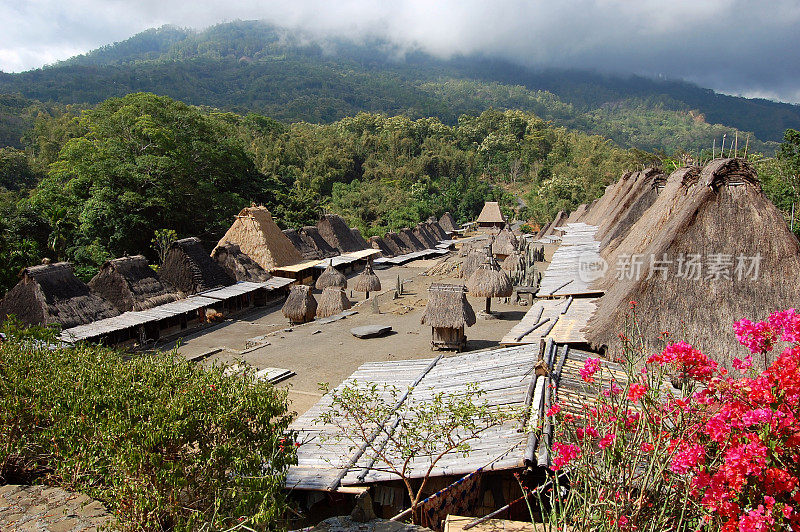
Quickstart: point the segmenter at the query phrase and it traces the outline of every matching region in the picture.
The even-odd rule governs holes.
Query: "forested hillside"
[[[406,53],[385,42],[355,43],[339,39],[319,39],[256,22],[225,23],[200,32],[167,27],[144,32],[124,41],[46,68],[18,74],[0,74],[0,93],[17,94],[36,101],[94,105],[110,97],[141,91],[153,92],[196,105],[205,105],[240,113],[255,112],[289,123],[299,121],[329,123],[363,111],[420,118],[433,116],[452,126],[462,114],[477,114],[489,108],[524,110],[559,125],[610,138],[622,146],[650,150],[697,152],[725,134],[735,136],[735,128],[758,151],[772,151],[782,136],[785,128],[800,128],[800,106],[721,95],[688,83],[607,76],[592,73],[526,69],[503,61],[474,57],[459,57],[445,61],[420,53]]]
[[[527,194],[528,206],[517,215],[544,222],[558,210],[572,208],[601,194],[603,187],[627,169],[654,162],[654,156],[635,150],[622,150],[603,138],[558,128],[533,115],[519,111],[487,111],[477,116],[463,116],[454,127],[435,118],[411,119],[407,117],[362,113],[328,124],[297,123],[286,125],[259,114],[242,115],[194,107],[166,97],[142,93],[106,100],[91,110],[56,109],[38,114],[24,150],[0,148],[2,231],[0,289],[12,285],[20,268],[47,258],[76,262],[79,275],[90,276],[104,260],[125,254],[143,253],[155,259],[151,244],[156,229],[173,229],[181,236],[197,235],[211,246],[222,234],[240,208],[253,202],[267,205],[282,228],[314,224],[325,210],[337,212],[368,236],[408,226],[449,209],[461,221],[474,218],[486,200],[499,200],[509,214],[520,205],[506,190],[509,186]]]

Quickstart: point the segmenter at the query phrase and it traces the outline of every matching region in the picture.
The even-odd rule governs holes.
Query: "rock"
[[[318,329],[314,331],[313,330],[312,335],[318,334],[322,332],[320,329]]]
[[[383,336],[392,331],[392,326],[370,325],[352,328],[350,331],[353,336],[364,339]]]
[[[370,495],[369,490],[365,491],[356,498],[356,504],[350,515],[351,519],[356,522],[363,523],[371,521],[377,517],[374,511],[372,498]]]

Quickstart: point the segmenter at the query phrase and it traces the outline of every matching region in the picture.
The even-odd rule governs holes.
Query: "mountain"
[[[532,112],[559,125],[609,137],[622,146],[671,152],[679,149],[693,153],[711,147],[713,140],[737,135],[753,149],[770,152],[787,128],[800,128],[800,106],[719,94],[686,82],[605,75],[593,72],[531,69],[489,57],[463,56],[442,60],[418,51],[404,51],[385,41],[357,42],[339,38],[321,38],[255,21],[239,21],[196,31],[167,26],[149,30],[125,40],[41,69],[15,74],[0,73],[0,93],[46,102],[94,105],[110,97],[141,91],[158,93],[190,103],[243,113],[256,112],[287,122],[302,121],[329,123],[362,111],[407,115],[413,118],[433,116],[453,125],[461,114],[478,114],[487,108],[516,109]]]

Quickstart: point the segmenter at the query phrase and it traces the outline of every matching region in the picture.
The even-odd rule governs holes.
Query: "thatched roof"
[[[184,294],[193,294],[214,288],[234,284],[234,279],[215,261],[208,254],[197,237],[190,237],[175,242],[170,246],[163,265],[159,271],[160,277]]]
[[[347,281],[346,277],[332,266],[332,260],[317,280],[315,285],[317,289],[321,290],[328,287],[347,288]]]
[[[319,233],[328,243],[331,247],[336,249],[341,253],[345,253],[362,250],[367,247],[365,242],[362,244],[355,236],[344,220],[340,216],[333,214],[326,214],[318,221],[317,226]]]
[[[507,228],[503,228],[494,239],[492,246],[492,249],[495,254],[507,256],[513,253],[517,249],[518,241],[513,232]]]
[[[460,273],[460,277],[468,280],[475,271],[485,260],[487,252],[475,249],[468,251],[461,263]]]
[[[306,285],[292,285],[290,293],[282,308],[283,315],[295,323],[304,323],[313,320],[316,314],[317,306],[317,302],[311,292],[311,288]]]
[[[501,264],[501,269],[510,272],[521,270],[523,266],[523,258],[520,252],[515,250],[505,258]]]
[[[27,325],[40,325],[58,323],[65,329],[118,315],[120,313],[110,302],[91,292],[89,287],[75,276],[72,265],[64,262],[53,264],[46,264],[25,268],[20,274],[21,281],[9,291],[0,303],[0,319],[12,314]]]
[[[166,285],[158,278],[155,272],[148,264],[143,255],[123,257],[107,261],[102,265],[99,271],[90,281],[88,285],[91,290],[108,301],[120,312],[136,311],[145,310],[160,305],[176,301],[179,297],[174,288]]]
[[[566,224],[568,218],[567,214],[563,211],[559,211],[553,220],[542,228],[535,238],[538,239],[542,238],[546,236],[550,236],[554,234],[558,228]]]
[[[303,240],[313,247],[316,253],[314,258],[321,259],[330,258],[339,255],[339,251],[330,245],[321,235],[317,227],[315,226],[303,226],[298,232]]]
[[[431,233],[435,236],[438,241],[446,240],[449,238],[447,234],[435,217],[428,218],[428,220],[426,225]]]
[[[409,228],[404,228],[398,232],[398,237],[403,241],[407,248],[411,250],[412,252],[417,251],[421,251],[427,249],[427,246],[419,240]]]
[[[269,271],[275,268],[295,264],[303,261],[303,257],[288,238],[278,227],[273,220],[269,211],[264,206],[252,206],[243,209],[236,217],[232,225],[220,240],[219,244],[230,242],[238,245],[243,253],[249,256],[264,269]]]
[[[502,224],[506,221],[500,209],[498,202],[485,202],[484,206],[476,221],[480,224],[481,223]]]
[[[567,223],[574,223],[582,221],[583,216],[586,214],[588,208],[588,204],[581,204],[573,211],[568,215]]]
[[[330,258],[339,255],[338,251],[330,246],[320,235],[316,226],[306,226],[297,230],[293,229],[287,229],[283,231],[295,248],[300,252],[304,259],[311,260],[320,260],[326,258]]]
[[[340,313],[351,308],[351,303],[347,298],[343,289],[332,286],[324,289],[320,298],[316,314],[318,318],[326,318]]]
[[[781,213],[761,191],[754,169],[742,159],[718,159],[706,165],[700,174],[684,169],[672,173],[658,198],[633,225],[615,252],[616,256],[635,253],[670,260],[665,279],[660,271],[652,271],[649,260],[643,260],[639,279],[608,280],[617,273],[613,267],[597,285],[608,287],[586,331],[587,338],[595,346],[619,347],[618,333],[623,332],[630,301],[635,301],[639,324],[647,340],[655,350],[663,345],[659,338],[664,330],[670,332],[672,340],[685,339],[722,363],[729,363],[732,357],[744,355],[732,331],[732,321],[740,319],[762,320],[774,310],[795,307],[800,299],[800,286],[795,277],[800,268],[800,244],[789,230]],[[679,257],[687,258],[692,254],[700,254],[701,271],[698,279],[677,273]],[[752,257],[760,256],[758,274],[754,280],[752,271],[740,277],[736,269],[740,263],[746,268],[753,264]],[[709,263],[724,264],[728,279],[709,270]]]
[[[661,187],[656,186],[657,180],[663,181],[667,179],[658,169],[648,168],[642,171],[629,174],[625,183],[627,187],[619,189],[618,200],[605,214],[599,226],[596,238],[601,240],[601,247],[604,247],[614,240],[619,240],[623,239],[634,222],[640,218],[644,211],[652,205],[659,193]]]
[[[374,273],[370,264],[367,264],[362,272],[354,278],[352,289],[361,292],[373,292],[381,290],[381,284],[378,276]]]
[[[486,259],[468,279],[466,285],[471,295],[478,297],[484,297],[488,298],[497,297],[508,297],[512,295],[513,291],[513,286],[510,278],[506,272],[502,270],[493,257],[487,255]]]
[[[448,211],[443,214],[439,220],[439,224],[445,232],[449,233],[453,233],[458,229],[457,224],[451,213]]]
[[[272,276],[247,255],[243,253],[238,245],[229,242],[225,242],[217,246],[212,253],[212,258],[226,271],[229,276],[237,281],[262,282],[266,281]]]
[[[425,224],[420,223],[412,231],[415,237],[426,246],[426,248],[434,249],[437,243],[438,245],[438,240],[435,235],[433,235]]]
[[[391,257],[395,255],[395,253],[386,240],[380,237],[374,236],[368,239],[368,242],[371,248],[380,250],[382,255],[385,257]]]
[[[383,239],[386,244],[392,251],[394,255],[402,255],[410,253],[414,251],[404,240],[400,238],[399,234],[395,232],[390,232],[385,235]]]
[[[466,297],[466,290],[463,285],[435,284],[430,285],[428,301],[420,323],[436,328],[451,328],[455,329],[472,326],[476,323],[476,317],[473,309]]]
[[[352,228],[350,229],[354,239],[358,244],[361,248],[359,249],[367,249],[370,247],[366,240],[363,237],[359,229],[357,228]]]

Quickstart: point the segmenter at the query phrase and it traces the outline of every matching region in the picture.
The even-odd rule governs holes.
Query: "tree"
[[[439,461],[447,455],[458,454],[467,457],[471,451],[470,443],[479,438],[481,434],[506,420],[518,417],[518,413],[490,405],[485,401],[478,401],[485,392],[474,383],[467,384],[465,389],[455,393],[437,392],[430,400],[414,400],[412,387],[405,391],[393,386],[353,381],[330,392],[325,385],[321,386],[323,391],[330,394],[331,405],[317,418],[317,422],[335,425],[340,431],[335,438],[349,442],[356,448],[366,444],[364,453],[370,460],[372,470],[389,472],[399,477],[405,486],[411,502],[412,512],[422,500],[431,474]],[[415,460],[424,462],[422,475],[413,475],[423,480],[416,486],[411,477]]]
[[[800,132],[793,129],[787,129],[784,135],[784,140],[781,144],[777,153],[777,157],[783,164],[783,168],[786,173],[787,180],[792,190],[792,201],[790,226],[793,230],[795,207],[800,189]]]
[[[227,127],[222,121],[180,102],[146,93],[141,93],[108,100],[80,117],[80,129],[86,133],[68,141],[33,196],[33,200],[50,220],[59,220],[58,234],[52,236],[58,246],[60,239],[67,243],[66,254],[68,259],[96,265],[107,257],[132,253],[149,253],[151,236],[157,228],[172,227],[178,235],[217,236],[230,222],[231,216],[251,201],[270,203],[275,196],[270,182],[260,173],[237,138],[226,134]]]
[[[165,262],[167,253],[170,247],[177,239],[177,233],[171,229],[159,229],[154,232],[154,237],[151,242],[159,260],[159,266],[163,266],[164,262]]]

